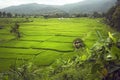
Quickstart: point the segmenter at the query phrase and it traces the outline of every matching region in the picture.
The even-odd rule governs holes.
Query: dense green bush
[[[108,11],[106,15],[107,23],[111,26],[119,31],[120,31],[120,1],[118,0],[117,0],[116,5],[117,6],[114,6]]]

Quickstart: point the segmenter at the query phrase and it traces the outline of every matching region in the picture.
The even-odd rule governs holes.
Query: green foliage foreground
[[[6,80],[119,80],[120,78],[119,74],[120,70],[120,53],[119,55],[120,49],[120,45],[118,39],[119,41],[119,37],[114,37],[109,31],[108,36],[108,38],[103,38],[98,41],[97,41],[91,49],[92,50],[88,50],[88,48],[80,49],[80,53],[75,55],[72,57],[68,59],[63,59],[61,58],[57,59],[55,63],[50,66],[44,68],[36,65],[31,61],[32,62],[24,62],[19,66],[16,65],[16,63],[10,67],[9,71],[5,72],[6,73],[1,73],[1,79]],[[101,36],[101,34],[97,34],[100,36]]]

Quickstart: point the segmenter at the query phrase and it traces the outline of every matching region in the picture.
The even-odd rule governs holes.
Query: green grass
[[[17,21],[17,20],[21,21],[25,20],[21,18],[14,19],[14,18],[9,19],[3,18],[4,19],[0,19],[1,23],[0,24],[5,26],[5,28],[0,30],[0,71],[7,70],[11,63],[12,64],[16,59],[23,60],[21,59],[33,60],[37,65],[44,66],[52,64],[57,59],[61,57],[63,58],[67,58],[77,53],[74,52],[74,48],[72,44],[72,43],[74,39],[79,38],[83,39],[85,44],[86,44],[87,48],[91,48],[94,43],[99,39],[96,33],[96,30],[98,30],[103,34],[101,35],[106,36],[109,29],[110,30],[108,26],[100,22],[103,19],[99,19],[81,18],[66,18],[62,20],[60,20],[56,18],[49,19],[35,18],[31,18],[34,22],[23,23],[19,23],[20,25],[20,30],[22,37],[18,40],[14,40],[15,37],[14,34],[10,34],[9,29],[10,31],[10,26],[13,26],[13,23]],[[8,23],[5,24],[5,21],[8,20]]]

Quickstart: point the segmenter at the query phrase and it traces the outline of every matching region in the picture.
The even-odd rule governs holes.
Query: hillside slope
[[[4,11],[13,13],[26,14],[47,14],[62,13],[66,13],[66,12],[70,14],[81,13],[91,13],[95,11],[100,12],[104,12],[108,11],[108,9],[114,5],[116,1],[117,0],[89,0],[91,1],[86,0],[81,2],[71,4],[61,5],[62,6],[54,5],[48,5],[33,3],[29,4],[25,4],[17,6],[11,6],[0,10],[0,11]]]

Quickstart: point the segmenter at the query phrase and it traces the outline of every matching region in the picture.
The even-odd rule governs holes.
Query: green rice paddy
[[[66,18],[62,19],[54,18],[49,19],[37,18],[29,18],[34,21],[32,22],[30,22],[20,23],[20,29],[19,29],[22,36],[20,39],[15,39],[15,35],[10,33],[10,28],[14,23],[16,20],[20,20],[21,21],[25,19],[16,19],[12,18],[8,19],[5,18],[1,19],[0,20],[1,21],[6,21],[6,19],[8,23],[4,23],[0,22],[0,24],[5,26],[5,28],[4,29],[0,29],[0,71],[6,71],[12,63],[13,65],[16,60],[19,64],[20,63],[24,60],[28,61],[29,60],[33,61],[36,64],[42,66],[48,66],[55,62],[57,58],[67,58],[72,56],[77,53],[79,53],[74,51],[73,42],[76,38],[81,38],[84,42],[86,45],[86,47],[90,49],[97,40],[99,40],[99,38],[96,33],[97,30],[101,32],[102,36],[106,37],[107,36],[107,32],[111,30],[106,24],[102,23],[102,19],[81,18]]]

